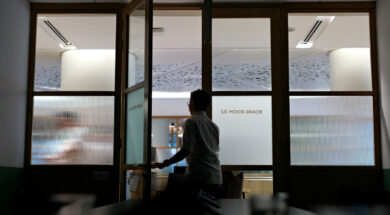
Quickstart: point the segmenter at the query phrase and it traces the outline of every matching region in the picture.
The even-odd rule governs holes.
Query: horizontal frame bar
[[[227,3],[223,3],[215,2],[217,3],[213,3],[213,8],[246,8],[244,9],[253,8],[274,8],[278,9],[282,7],[283,5],[283,4],[279,2],[273,3],[265,3],[247,2],[237,2]]]
[[[125,164],[126,165],[122,165],[122,169],[123,171],[132,170],[146,170],[145,166],[141,165]]]
[[[306,91],[290,91],[289,94],[291,96],[373,96],[374,94],[374,92],[370,91]]]
[[[273,165],[221,165],[222,170],[226,171],[231,170],[265,170],[265,171],[269,170],[273,170]]]
[[[35,91],[34,93],[33,91],[33,96],[114,96],[116,95],[115,91]]]
[[[30,162],[31,167],[32,167],[35,169],[53,169],[51,168],[60,169],[86,169],[90,170],[91,169],[95,169],[95,168],[100,170],[106,168],[108,169],[106,170],[112,170],[112,168],[114,165],[114,163],[109,165],[103,165],[99,164],[95,165],[87,164],[73,164],[69,165],[65,164],[61,165],[63,164],[31,164]]]
[[[212,91],[211,94],[213,96],[263,96],[265,95],[270,96],[272,95],[272,91]]]
[[[156,116],[152,116],[152,119],[167,119],[171,118],[176,119],[184,118],[186,119],[191,117],[190,115],[186,116],[163,116],[160,115]]]
[[[318,10],[319,9],[328,11],[335,10],[342,10],[351,11],[357,9],[374,9],[375,7],[375,3],[373,2],[314,2],[308,3],[310,2],[307,2],[303,3],[284,3],[282,7],[288,10],[299,9],[307,9],[312,11],[315,12],[314,10]]]
[[[137,83],[137,84],[130,87],[131,88],[126,88],[124,91],[124,95],[125,95],[139,89],[143,87],[145,87],[145,81],[141,81],[143,82]]]
[[[117,13],[123,6],[122,4],[116,3],[97,3],[99,4],[93,3],[31,3],[31,10],[37,13]]]
[[[248,5],[248,7],[243,7],[240,3],[239,7],[232,7],[220,5],[220,7],[217,7],[217,5],[213,6],[212,14],[212,18],[269,18],[273,15],[273,11],[266,8],[259,7],[255,7]]]
[[[203,8],[203,3],[191,3],[187,4],[181,3],[183,4],[177,3],[157,3],[153,5],[153,10],[202,10]]]
[[[341,170],[339,171],[348,170],[372,170],[381,169],[377,166],[353,166],[339,165],[335,166],[327,165],[328,166],[322,165],[292,165],[291,163],[291,169],[294,170],[335,170]]]

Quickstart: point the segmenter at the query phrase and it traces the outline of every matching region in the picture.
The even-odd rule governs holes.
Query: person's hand
[[[155,168],[162,169],[166,167],[164,163],[154,162],[152,164],[152,168]]]

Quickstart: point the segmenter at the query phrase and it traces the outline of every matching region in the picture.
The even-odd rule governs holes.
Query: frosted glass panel
[[[115,91],[115,58],[116,36],[116,14],[38,14],[36,32],[36,41],[34,91]],[[55,32],[62,34],[63,38],[60,38]]]
[[[371,74],[370,39],[369,13],[290,13],[288,17],[289,29],[289,86],[292,91],[372,91]]]
[[[128,87],[132,86],[143,81],[144,81],[144,68],[145,52],[144,54],[145,48],[145,11],[143,6],[138,9],[133,11],[128,18],[129,18],[128,25],[129,33],[128,44]]]
[[[291,164],[296,165],[374,165],[374,144],[373,121],[373,101],[371,96],[343,96],[301,97],[295,96],[290,98],[290,120],[291,142]]]
[[[218,97],[213,97],[212,102],[213,105],[212,110],[213,121],[219,126],[220,132],[220,159],[222,165],[272,165],[272,119],[271,96],[220,96]]]
[[[144,88],[142,88],[128,94],[127,93],[126,105],[127,103],[126,109],[127,113],[126,122],[126,164],[139,164],[143,163],[144,141]]]
[[[229,18],[219,19],[214,18],[212,22],[212,33],[213,37],[212,58],[213,65],[212,70],[212,85],[214,91],[267,91],[271,90],[271,66],[270,31],[270,18]]]
[[[35,96],[34,99],[31,162],[31,164],[57,164],[88,164],[113,165],[114,102],[114,97],[106,96]]]

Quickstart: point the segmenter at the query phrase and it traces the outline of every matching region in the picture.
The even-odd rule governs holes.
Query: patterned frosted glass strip
[[[369,13],[290,13],[288,17],[289,29],[289,87],[291,91],[372,91],[371,74],[370,39]],[[316,27],[311,37],[307,37],[315,25]]]
[[[114,97],[108,96],[35,96],[34,101],[33,118],[31,164],[57,165],[60,164],[86,164],[109,165],[113,164],[114,115]]]
[[[272,111],[271,96],[220,96],[212,98],[212,111],[213,121],[219,126],[220,136],[220,156],[221,164],[226,165],[272,165]]]
[[[127,94],[126,105],[127,103],[126,109],[127,113],[126,122],[126,164],[139,164],[143,163],[144,141],[144,88],[142,88]]]
[[[212,54],[212,60],[213,64],[212,71],[212,85],[214,91],[267,91],[271,90],[271,60],[270,37],[270,18],[228,18],[220,19],[213,19],[212,28],[213,41]]]
[[[153,25],[157,27],[164,27],[163,31],[155,31],[153,39],[153,91],[172,92],[188,92],[202,88],[202,15],[202,10],[153,10]]]
[[[290,116],[291,148],[291,164],[296,165],[374,165],[374,143],[372,97],[368,96],[340,96],[304,97],[294,96],[290,98]]]
[[[129,19],[128,24],[129,31],[128,46],[128,87],[133,86],[140,82],[144,81],[144,68],[145,52],[144,54],[145,48],[145,12],[144,7],[140,7],[140,8],[133,11],[128,18]]]

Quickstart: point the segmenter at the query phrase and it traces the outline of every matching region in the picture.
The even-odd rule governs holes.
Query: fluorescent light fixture
[[[313,45],[313,43],[309,42],[305,43],[307,42],[300,41],[296,46],[296,48],[311,48]]]
[[[157,91],[159,92],[152,92],[152,98],[155,99],[189,99],[190,97],[190,92],[161,92]]]

